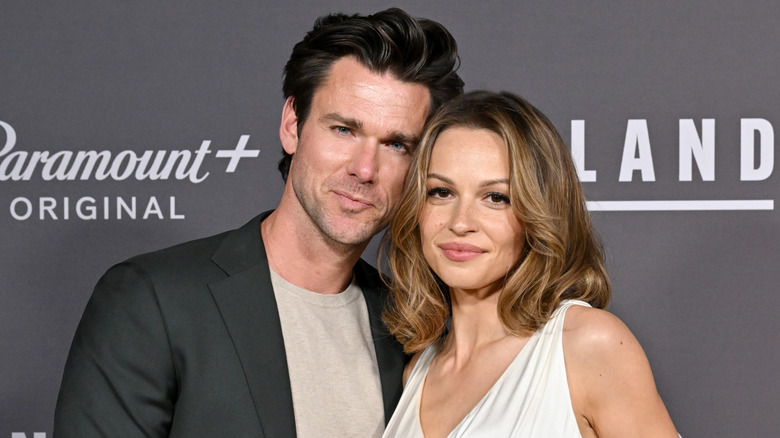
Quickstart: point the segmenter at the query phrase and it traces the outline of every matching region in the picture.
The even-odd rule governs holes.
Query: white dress
[[[518,437],[522,438],[581,437],[571,403],[564,361],[562,342],[562,330],[566,310],[573,305],[590,306],[583,301],[567,300],[561,303],[547,323],[536,331],[492,387],[450,434],[448,438],[463,437]],[[382,437],[423,438],[419,417],[421,394],[429,366],[439,349],[441,343],[436,343],[426,348],[412,370],[399,403]]]

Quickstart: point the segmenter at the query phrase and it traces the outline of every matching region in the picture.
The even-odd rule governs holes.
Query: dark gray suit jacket
[[[293,406],[282,333],[259,225],[268,211],[236,230],[136,257],[111,268],[99,281],[78,326],[65,368],[55,414],[54,436],[58,438],[162,436],[181,437],[295,437]],[[402,391],[401,381],[405,358],[400,345],[389,335],[380,318],[385,296],[376,270],[361,259],[354,270],[366,300],[381,378],[386,422],[390,418]]]

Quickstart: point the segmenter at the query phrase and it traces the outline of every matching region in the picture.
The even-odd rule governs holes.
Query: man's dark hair
[[[334,62],[343,57],[352,56],[371,71],[378,73],[390,73],[400,80],[425,85],[430,91],[430,100],[429,116],[444,102],[463,93],[463,82],[456,72],[458,66],[457,45],[449,31],[437,22],[426,19],[414,19],[401,9],[392,8],[368,16],[333,14],[317,18],[313,28],[302,40],[294,46],[291,56],[284,69],[283,91],[285,99],[293,97],[292,106],[298,119],[298,134],[309,114],[313,95],[325,81]],[[287,178],[292,156],[285,152],[278,166],[283,178]]]

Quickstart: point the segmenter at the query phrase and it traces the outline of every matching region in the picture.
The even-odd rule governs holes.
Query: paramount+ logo
[[[240,161],[245,158],[257,158],[261,150],[247,148],[250,135],[241,135],[234,148],[212,150],[211,140],[203,140],[197,149],[135,151],[87,150],[30,151],[17,149],[17,133],[10,123],[0,120],[0,185],[36,180],[47,181],[155,181],[176,180],[199,184],[206,180],[210,174],[202,169],[204,161],[213,157],[226,161],[225,173],[234,173]],[[7,212],[17,221],[46,220],[175,219],[185,219],[186,215],[177,208],[175,195],[160,199],[156,196],[98,196],[41,196],[35,197],[17,196],[10,200]]]

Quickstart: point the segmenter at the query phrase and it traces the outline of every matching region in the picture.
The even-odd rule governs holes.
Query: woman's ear
[[[291,155],[294,154],[297,149],[298,141],[298,119],[294,108],[293,107],[294,97],[289,96],[284,104],[280,127],[280,138],[284,151]]]

